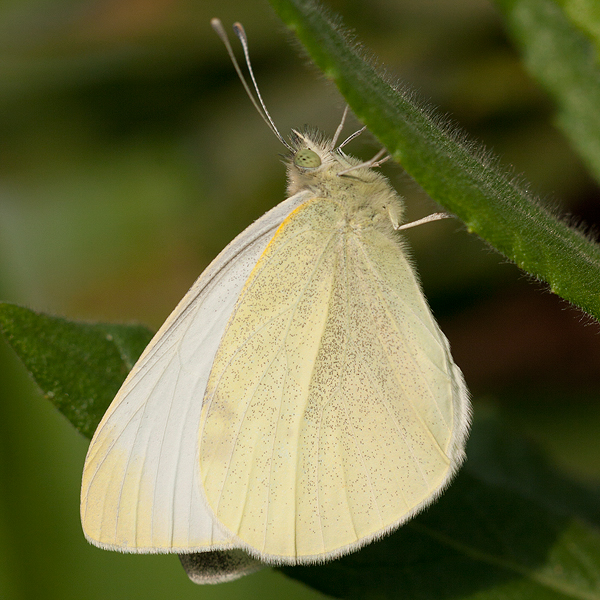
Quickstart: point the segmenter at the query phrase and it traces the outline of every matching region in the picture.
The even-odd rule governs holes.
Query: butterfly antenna
[[[341,121],[335,133],[330,145],[330,149],[332,152],[335,148],[338,139],[344,126],[347,115],[350,107],[346,104],[342,117]]]
[[[232,49],[229,39],[219,19],[213,18],[211,21],[211,25],[224,44],[238,76],[249,98],[260,115],[280,141],[288,150],[293,151],[292,147],[283,138],[274,123],[268,111],[260,93],[253,71],[249,55],[247,37],[241,23],[234,23],[233,28],[235,33],[242,45],[247,67],[258,99],[258,103],[246,80]]]

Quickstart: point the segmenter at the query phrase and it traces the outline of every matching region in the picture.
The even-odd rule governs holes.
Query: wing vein
[[[270,504],[273,474],[273,457],[275,450],[279,428],[283,398],[282,396],[278,410],[273,440],[271,454],[271,461],[269,473],[269,480],[267,500],[265,523],[263,540],[263,550],[266,546],[267,531],[269,520],[269,506]],[[282,385],[281,394],[283,395],[287,379],[287,374],[289,371],[289,358],[286,350],[285,343],[283,345],[283,354],[284,352],[287,367],[285,371],[284,381]]]
[[[408,442],[405,435],[400,426],[399,422],[380,391],[375,384],[370,373],[367,370],[367,377],[371,382],[373,387],[380,396],[381,404],[385,407],[386,411],[390,416],[397,432],[403,441],[417,466],[426,485],[429,489],[430,485],[429,482],[421,466],[414,453],[414,448]],[[394,471],[394,477],[398,484],[398,488],[406,505],[410,506],[406,499],[403,492],[402,486],[398,481]]]
[[[372,308],[372,303],[369,303],[369,310],[373,319],[375,332],[393,373],[400,388],[404,389],[404,396],[412,408],[416,416],[420,422],[446,462],[448,461],[448,457],[431,431],[424,421],[422,416],[416,407],[413,400],[406,392],[406,388],[404,384],[393,367],[393,362],[380,335],[377,325],[377,321]],[[379,298],[396,330],[406,350],[406,343],[402,331],[398,328],[397,323],[391,311],[383,294],[379,293]],[[434,402],[436,407],[442,418],[447,429],[450,431],[447,423],[443,415],[436,397],[431,388],[427,378],[424,378],[425,385]],[[358,276],[363,282],[365,293],[373,298],[373,294],[371,290],[364,281],[364,277],[360,274],[360,270],[357,269]],[[420,374],[417,364],[410,352],[406,351],[406,355],[415,367],[415,372]]]
[[[143,475],[145,465],[147,460],[148,452],[144,452],[143,455],[142,467],[139,472],[139,479],[137,485],[136,518],[136,524],[137,526],[137,520],[138,508],[140,504],[141,494],[141,489],[140,482]],[[129,462],[133,453],[138,437],[141,428],[138,426],[134,439],[129,452],[127,466],[125,473],[129,472]],[[154,518],[151,519],[150,536],[150,540],[153,541],[154,531]],[[119,496],[119,507],[121,504],[122,494],[125,482],[125,478],[124,476]],[[144,409],[140,421],[142,424],[149,403],[147,401],[144,405]],[[169,366],[174,359],[176,355],[173,355],[166,365]],[[138,532],[136,527],[136,546],[137,544],[137,536]],[[156,383],[152,391],[153,393],[156,389]],[[152,514],[154,514],[154,505],[152,508]],[[150,441],[150,435],[147,440]],[[147,442],[146,448],[147,450],[148,443]]]
[[[291,312],[287,327],[282,339],[281,345],[285,344],[286,338],[297,307],[305,291],[312,281],[314,275],[321,264],[331,244],[332,239],[335,237],[336,230],[330,236],[321,253],[312,272],[307,279],[307,282],[300,293],[296,302],[292,304],[289,308],[283,311],[268,321],[269,323],[287,313]],[[209,411],[213,401],[221,380],[227,370],[235,358],[246,344],[261,330],[267,325],[265,324],[240,344],[235,353],[233,353],[228,362],[223,368],[219,378],[207,403],[207,408]],[[273,358],[265,368],[262,375],[251,394],[248,403],[240,420],[237,433],[234,439],[237,440],[251,404],[256,392],[278,355],[277,352]],[[233,444],[229,458],[227,461],[227,467],[223,481],[226,481],[231,467],[231,460],[237,444]],[[216,506],[215,512],[217,512],[222,498],[223,486],[220,491]],[[248,290],[253,286],[259,275],[266,267],[263,267],[257,274],[254,279]],[[287,246],[291,242],[287,242],[283,247]],[[296,239],[297,235],[292,238]]]
[[[445,349],[444,345],[433,331],[429,327],[427,323],[416,313],[394,287],[387,287],[406,308],[422,325],[424,329],[433,341],[443,349]],[[382,286],[381,281],[381,277],[378,270],[365,249],[365,244],[355,236],[355,240],[363,255],[365,260],[372,272],[376,275],[376,279],[380,287]],[[443,373],[448,373],[435,365],[434,365]],[[421,297],[422,293],[419,289]]]
[[[174,399],[180,377],[181,369],[179,369],[177,373],[176,381],[172,391],[171,391],[166,419],[164,420],[161,439],[159,449],[157,464],[154,478],[154,482],[158,482],[159,476],[161,469],[161,464],[163,461],[163,449],[167,430],[173,407]],[[151,540],[153,540],[154,518],[154,512],[157,502],[157,497],[159,490],[159,486],[155,484],[153,492],[153,506],[152,531]],[[172,518],[170,534],[170,545],[173,546],[173,539],[174,519]],[[174,505],[173,498],[171,495],[171,516],[173,516]],[[180,435],[178,439],[182,439]]]
[[[364,455],[360,446],[356,432],[356,428],[351,419],[348,406],[340,392],[340,400],[345,410],[347,423],[351,429],[351,435],[360,458],[361,464],[367,480],[374,505],[377,511],[380,522],[383,523],[383,519],[375,491],[370,472],[365,460]],[[344,260],[343,268],[345,276],[346,306],[346,342],[344,350],[344,358],[341,362],[342,366],[346,364],[347,353],[350,342],[350,333],[351,329],[350,320],[350,315],[351,309],[350,304],[351,294],[350,296],[349,271],[348,264],[349,260],[348,255],[348,236],[346,233],[343,246],[344,250],[343,256]],[[350,511],[351,518],[355,536],[358,540],[354,515],[351,509]],[[344,374],[343,369],[338,389],[341,389],[342,381]],[[348,500],[348,487],[345,485],[345,491],[346,497]]]
[[[406,343],[403,333],[399,327],[397,322],[393,315],[387,300],[381,290],[381,285],[378,281],[375,286],[382,305],[385,309],[386,313],[390,316],[390,320],[393,324],[406,350]],[[444,423],[449,433],[451,429],[443,412],[440,407],[438,400],[431,388],[428,378],[422,376],[418,368],[414,371],[419,373],[420,377],[424,383],[429,392],[438,412]],[[377,271],[365,250],[363,244],[357,239],[357,244],[363,255],[367,264],[375,274]],[[392,290],[395,295],[423,325],[426,330],[431,333],[429,329],[419,316],[413,311],[408,306],[405,300],[394,290]],[[445,377],[450,378],[449,371],[442,369],[430,361]],[[418,366],[413,356],[407,350],[406,354],[416,368]],[[364,289],[368,291],[370,296],[373,297],[372,292],[364,282],[364,276],[358,275],[362,278],[364,285]],[[445,348],[441,346],[446,367],[448,366]],[[377,320],[372,312],[372,304],[369,305],[375,324]],[[409,397],[409,401],[418,415],[418,412],[415,407],[413,402]],[[397,378],[399,385],[404,388],[401,381]],[[434,337],[435,341],[440,345],[439,340]],[[380,340],[385,351],[385,344]],[[391,357],[388,364],[392,365]],[[442,449],[442,452],[445,456],[445,452]],[[386,351],[386,355],[390,356]],[[361,271],[357,270],[358,274]],[[393,370],[395,374],[395,369],[391,369]]]
[[[123,426],[119,435],[114,437],[107,450],[103,452],[104,458],[99,461],[93,473],[90,477],[87,489],[89,491],[93,485],[96,478],[106,459],[106,458],[117,443],[120,437],[142,409],[145,411],[146,403],[134,411],[130,417]],[[129,465],[134,444],[137,437],[137,433],[131,446],[128,457],[125,473],[127,472]],[[116,538],[116,533],[119,515],[117,514],[115,529],[115,540]],[[119,504],[120,504],[122,493],[123,480],[119,497]],[[100,448],[91,456],[90,460],[93,460]],[[105,504],[107,497],[105,494],[103,500]],[[166,366],[161,374],[166,370]],[[86,492],[86,501],[87,499],[87,490]]]

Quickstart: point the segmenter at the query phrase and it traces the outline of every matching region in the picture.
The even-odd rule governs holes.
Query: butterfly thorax
[[[292,139],[295,151],[292,155],[287,166],[288,194],[291,196],[304,191],[310,191],[315,197],[327,199],[337,203],[344,209],[344,222],[353,229],[374,226],[389,230],[401,221],[403,210],[402,200],[383,175],[366,166],[356,168],[362,161],[346,154],[339,149],[331,149],[331,142],[318,134],[305,135],[294,132]]]

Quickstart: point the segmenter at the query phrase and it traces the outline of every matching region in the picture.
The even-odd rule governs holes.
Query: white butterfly
[[[85,535],[93,544],[111,550],[192,554],[182,559],[204,581],[227,581],[263,564],[302,564],[320,562],[348,553],[393,530],[431,503],[444,490],[463,459],[470,414],[468,394],[460,370],[453,362],[447,342],[431,314],[398,233],[403,203],[384,177],[373,170],[378,158],[365,164],[345,154],[337,143],[342,124],[331,141],[315,133],[294,131],[290,145],[277,132],[257,92],[267,121],[290,151],[288,198],[255,222],[229,244],[198,279],[140,357],[98,427],[88,451],[82,483],[81,514]],[[240,27],[237,31],[247,56],[246,39]],[[217,562],[214,573],[205,566]]]

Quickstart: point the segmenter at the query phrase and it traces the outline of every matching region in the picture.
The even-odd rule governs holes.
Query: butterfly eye
[[[303,148],[296,153],[294,157],[294,164],[299,167],[304,168],[311,169],[319,167],[321,164],[321,159],[317,153],[307,148]]]

